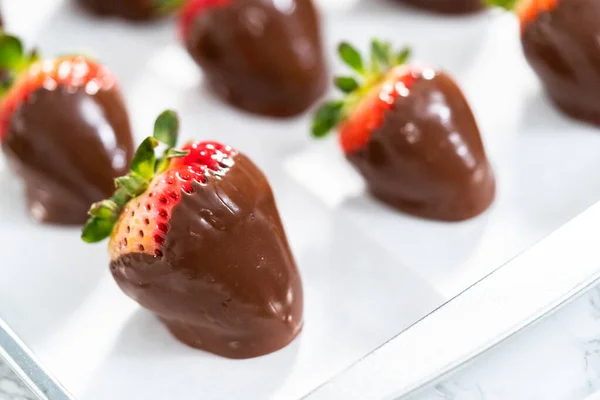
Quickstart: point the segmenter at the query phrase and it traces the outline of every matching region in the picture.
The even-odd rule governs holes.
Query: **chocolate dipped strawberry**
[[[483,0],[399,0],[416,7],[422,8],[429,11],[446,14],[464,14],[476,12],[482,10],[484,6]]]
[[[131,173],[117,180],[117,190],[111,199],[92,205],[91,217],[81,236],[88,242],[97,242],[109,236],[110,268],[113,276],[123,291],[162,320],[175,337],[188,345],[230,358],[248,358],[262,355],[278,350],[292,341],[302,328],[303,295],[301,281],[278,212],[270,185],[262,173],[250,159],[230,147],[214,142],[190,142],[180,150],[174,150],[178,126],[177,116],[168,110],[157,119],[154,135],[143,142],[133,159]],[[160,141],[166,149],[164,155],[157,160],[154,149]]]
[[[327,76],[322,48],[320,22],[312,0],[292,0],[284,2],[272,0],[189,0],[182,10],[180,22],[181,35],[187,50],[204,72],[207,85],[222,100],[246,111],[276,117],[286,117],[301,113],[311,106],[315,100],[321,96],[326,86]]]
[[[545,90],[555,105],[567,115],[600,126],[600,48],[597,41],[600,36],[600,2],[593,0],[488,0],[489,4],[501,6],[516,13],[520,21],[522,45],[526,59],[542,81]]]
[[[36,54],[25,54],[19,39],[3,34],[0,38],[0,69],[7,71],[7,78],[0,94],[0,146],[12,170],[23,179],[30,214],[41,222],[61,224],[85,224],[90,203],[107,197],[114,190],[114,179],[126,172],[133,153],[133,146],[128,116],[114,77],[104,66],[82,56],[71,56],[38,62]]]
[[[358,74],[358,78],[347,76],[335,78],[335,84],[346,96],[323,105],[316,114],[312,130],[315,137],[323,137],[336,126],[339,132],[339,140],[346,157],[363,176],[371,193],[380,200],[400,210],[414,215],[437,220],[456,221],[471,218],[486,210],[493,200],[495,193],[495,180],[486,156],[476,121],[464,96],[454,81],[443,72],[404,64],[409,56],[409,49],[394,53],[389,44],[373,40],[371,46],[372,65],[365,66],[359,53],[345,42],[338,47],[341,59]]]
[[[165,16],[175,11],[181,4],[183,0],[77,0],[81,5],[91,12],[102,17],[118,17],[134,21],[143,21]]]

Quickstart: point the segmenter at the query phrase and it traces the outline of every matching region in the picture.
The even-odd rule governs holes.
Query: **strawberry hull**
[[[204,71],[208,87],[220,98],[231,105],[250,112],[277,117],[288,117],[304,112],[325,90],[328,78],[322,48],[320,22],[315,8],[311,0],[291,0],[284,11],[275,1],[237,0],[207,8],[191,19],[189,27],[184,27],[185,44],[191,56]]]
[[[464,14],[476,12],[482,10],[484,7],[483,0],[401,0],[402,2],[431,11],[446,14]]]
[[[495,181],[492,170],[487,159],[476,121],[464,96],[452,79],[443,73],[435,73],[430,80],[421,75],[410,87],[410,94],[396,99],[392,108],[386,112],[382,126],[375,129],[364,148],[347,154],[347,158],[364,177],[371,192],[375,197],[401,211],[424,218],[446,221],[459,221],[474,217],[487,209],[493,201],[495,194]]]
[[[155,313],[179,340],[193,347],[231,358],[250,358],[276,351],[291,342],[300,332],[303,322],[303,296],[301,280],[284,231],[270,186],[262,173],[248,158],[239,153],[233,156],[233,165],[224,172],[208,171],[205,183],[192,182],[193,193],[181,192],[181,201],[174,206],[160,257],[144,253],[123,254],[111,262],[110,268],[113,276],[122,290],[144,307]]]
[[[522,44],[526,58],[541,80],[546,91],[558,108],[574,118],[600,125],[600,49],[597,44],[600,33],[600,2],[593,0],[564,0],[559,2],[553,10],[542,13],[523,27]]]
[[[94,95],[87,94],[84,88],[71,90],[59,85],[55,90],[39,89],[32,93],[26,102],[15,110],[1,147],[11,167],[24,181],[29,211],[34,218],[42,222],[60,224],[83,224],[88,217],[89,204],[109,196],[114,190],[114,179],[126,172],[133,153],[133,145],[128,118],[121,95],[115,90],[101,90]]]

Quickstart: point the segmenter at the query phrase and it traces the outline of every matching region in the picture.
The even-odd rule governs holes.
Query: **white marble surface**
[[[27,388],[12,372],[7,366],[0,361],[0,400],[36,400],[35,396]]]
[[[410,400],[572,400],[585,399],[600,388],[600,285],[574,301],[564,306],[554,313],[520,332],[495,348],[484,354],[460,371],[456,371],[423,391],[410,397]]]
[[[410,400],[574,400],[585,399],[600,388],[600,285],[537,323],[520,332],[497,347],[484,354],[461,370],[453,373],[410,397]],[[34,398],[17,378],[12,375],[6,366],[0,364],[0,400],[34,400]]]

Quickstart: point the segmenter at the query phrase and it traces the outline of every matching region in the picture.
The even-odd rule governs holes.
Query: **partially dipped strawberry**
[[[324,54],[322,49],[320,21],[312,0],[292,0],[284,2],[273,0],[188,0],[181,12],[180,25],[181,36],[187,50],[203,71],[208,87],[224,101],[244,110],[265,115],[279,117],[293,116],[306,110],[321,96],[326,86],[327,77]]]
[[[486,210],[493,200],[495,192],[495,180],[486,156],[476,121],[464,96],[453,80],[443,72],[404,64],[410,54],[407,48],[399,52],[391,51],[391,44],[373,40],[371,47],[371,65],[364,65],[361,55],[345,42],[338,47],[342,60],[358,73],[358,79],[348,76],[335,78],[336,86],[346,94],[342,99],[328,102],[317,111],[313,125],[313,136],[321,137],[337,126],[341,146],[347,158],[363,176],[371,193],[380,200],[400,210],[414,215],[437,220],[456,221],[471,218]]]
[[[540,78],[546,92],[557,107],[571,117],[600,126],[600,48],[597,41],[600,36],[600,2],[593,0],[488,0],[489,4],[501,6],[516,13],[520,19],[522,45],[526,59]]]
[[[123,291],[162,320],[175,337],[188,345],[230,358],[249,358],[273,352],[290,343],[302,328],[303,295],[301,281],[281,222],[270,186],[262,172],[247,157],[228,146],[213,142],[192,142],[175,151],[178,122],[173,112],[167,111],[158,118],[154,136],[145,140],[134,157],[131,173],[117,180],[117,190],[110,200],[93,205],[90,212],[92,216],[83,232],[83,240],[94,243],[109,236],[110,268],[113,276]],[[156,159],[154,149],[162,141],[165,155]]]
[[[522,29],[524,29],[531,23],[537,20],[540,15],[553,11],[560,0],[487,0],[487,3],[491,6],[496,6],[501,7],[509,11],[514,11],[518,18]]]
[[[111,17],[118,17],[134,21],[143,21],[152,19],[167,15],[176,11],[181,4],[183,0],[76,0],[83,6],[91,12],[100,16]]]
[[[89,204],[112,194],[115,179],[126,171],[133,153],[132,139],[128,116],[114,76],[101,64],[81,56],[69,56],[39,62],[35,53],[25,54],[19,39],[3,34],[0,38],[0,69],[7,70],[7,78],[0,94],[0,146],[12,170],[23,179],[29,211],[36,220],[48,223],[81,225],[86,221]]]

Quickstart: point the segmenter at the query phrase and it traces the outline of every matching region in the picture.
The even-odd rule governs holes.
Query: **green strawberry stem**
[[[368,93],[384,79],[388,72],[394,68],[407,62],[410,56],[410,48],[406,47],[398,51],[392,50],[390,43],[381,41],[374,38],[371,42],[370,59],[370,64],[366,66],[360,53],[348,43],[342,42],[338,47],[338,53],[343,62],[355,72],[358,76],[338,76],[334,78],[334,85],[344,94],[343,98],[324,103],[316,112],[312,125],[312,135],[317,138],[326,136],[331,130],[345,119]]]
[[[82,231],[82,238],[85,242],[92,243],[102,241],[110,235],[124,207],[129,201],[145,192],[153,178],[168,168],[171,159],[186,156],[190,152],[173,149],[177,142],[179,127],[178,115],[174,111],[168,110],[160,114],[155,123],[153,136],[145,139],[138,148],[131,162],[131,172],[126,175],[115,180],[116,190],[110,199],[101,201],[92,205],[89,212],[90,217]],[[155,150],[160,142],[166,147],[162,157],[156,157]]]
[[[36,50],[26,53],[20,39],[16,37],[4,33],[0,33],[0,69],[4,71],[7,75],[7,79],[1,82],[0,91],[0,97],[4,95],[10,89],[20,73],[28,70],[32,64],[40,59]]]
[[[499,7],[503,8],[508,11],[514,11],[520,0],[485,0],[486,4],[490,7]]]

